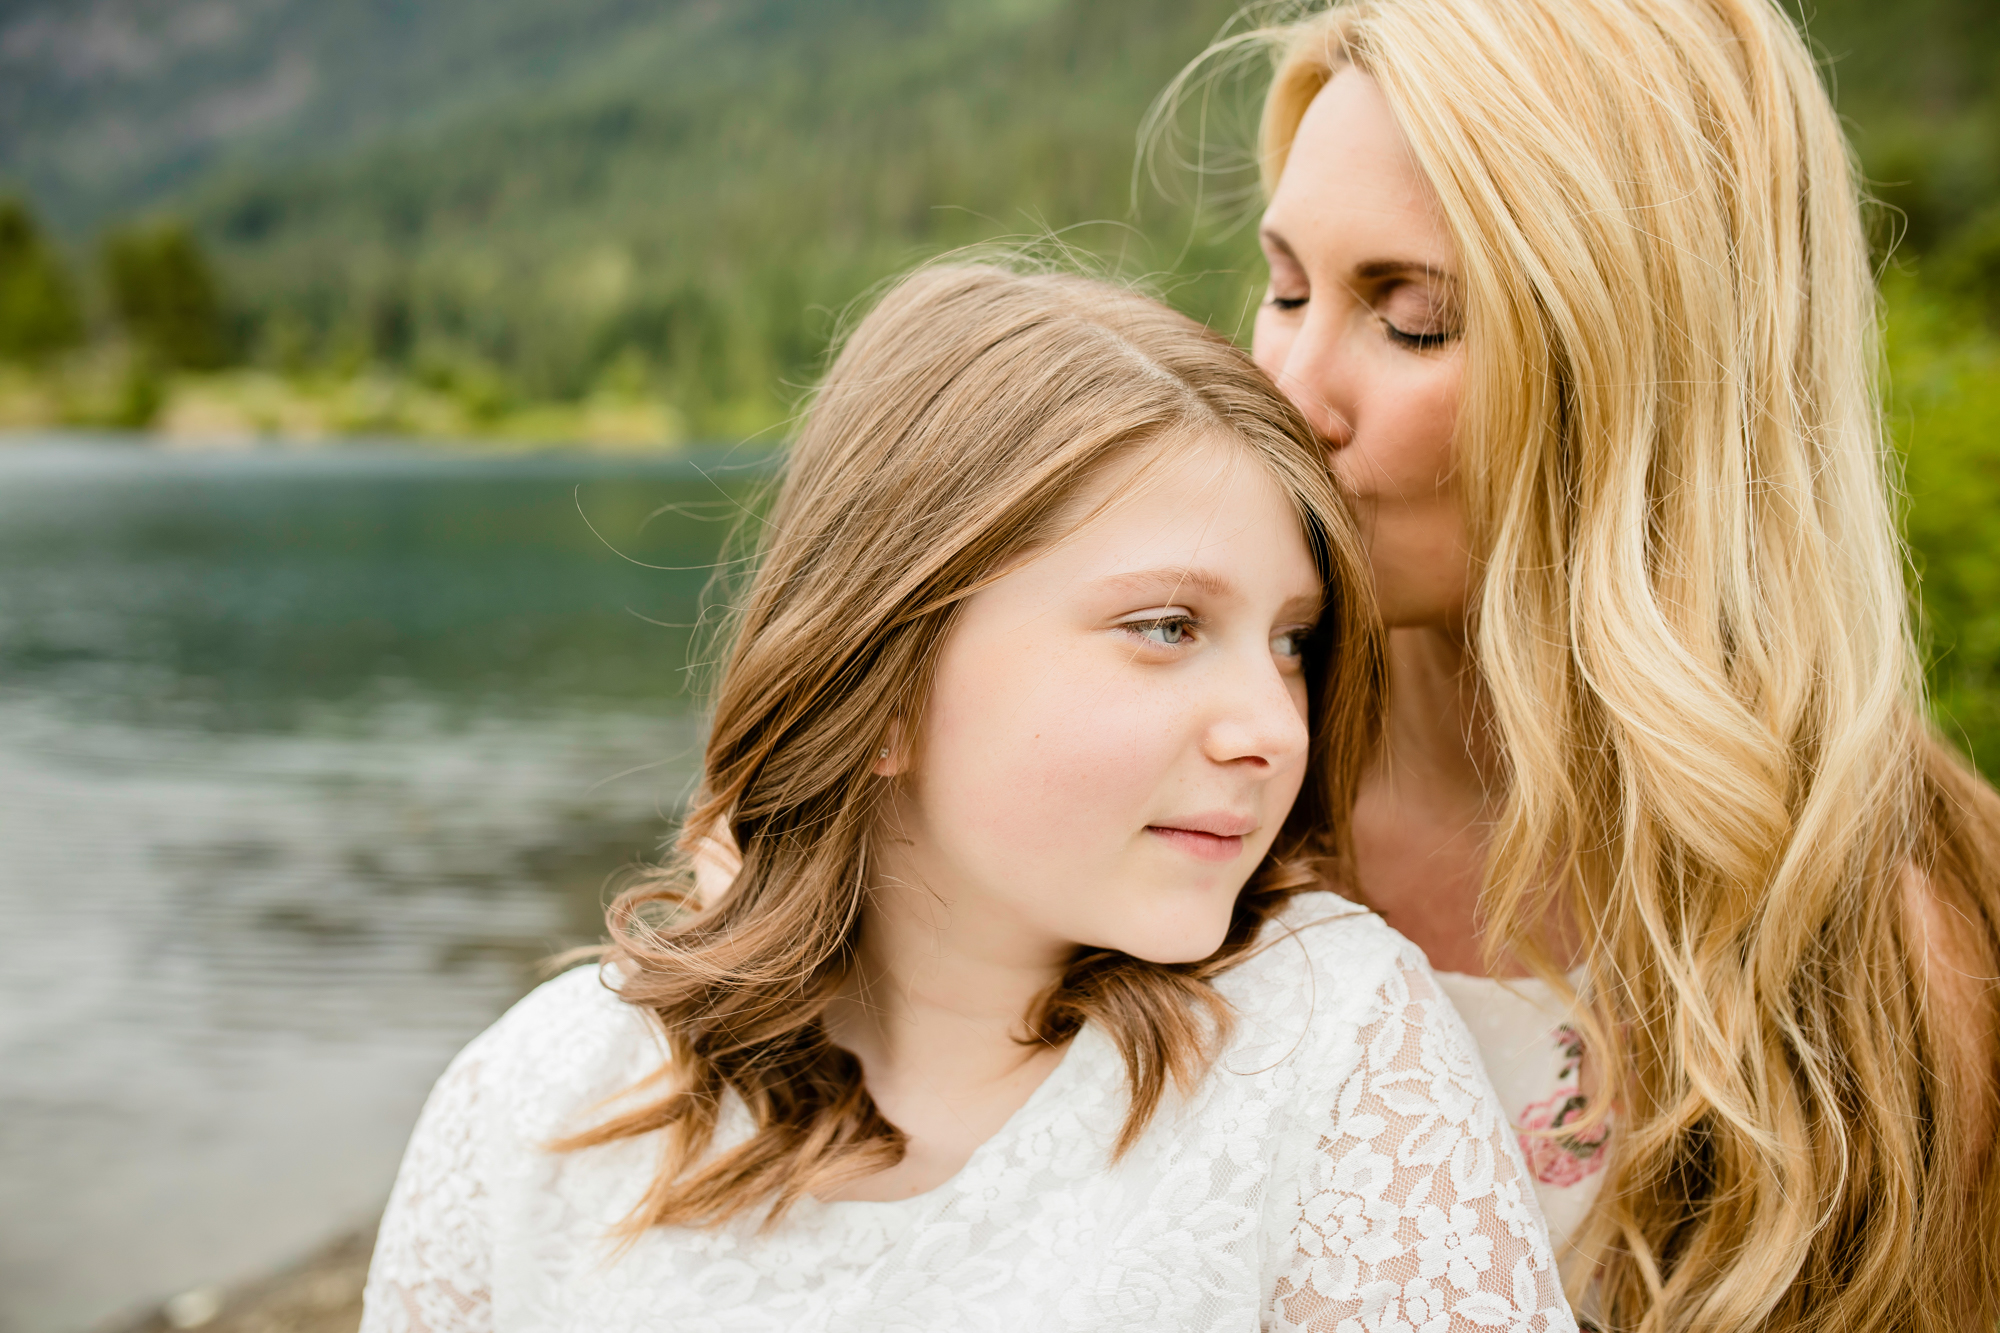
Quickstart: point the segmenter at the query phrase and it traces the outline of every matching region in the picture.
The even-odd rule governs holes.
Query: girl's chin
[[[1160,965],[1185,964],[1199,962],[1213,955],[1222,945],[1226,937],[1229,923],[1226,917],[1218,922],[1204,922],[1179,931],[1152,930],[1139,937],[1111,942],[1109,947],[1145,961]]]

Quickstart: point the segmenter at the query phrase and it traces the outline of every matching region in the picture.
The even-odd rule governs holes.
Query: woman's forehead
[[[1312,101],[1300,123],[1262,227],[1264,243],[1309,267],[1329,248],[1342,252],[1344,265],[1377,268],[1401,265],[1421,271],[1452,272],[1457,255],[1436,197],[1377,83],[1365,72],[1349,67],[1335,76]]]

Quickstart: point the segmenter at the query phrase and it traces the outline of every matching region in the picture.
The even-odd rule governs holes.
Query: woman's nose
[[[1332,320],[1313,313],[1303,322],[1288,350],[1279,384],[1331,449],[1342,449],[1353,439],[1354,405],[1352,356],[1342,332]]]

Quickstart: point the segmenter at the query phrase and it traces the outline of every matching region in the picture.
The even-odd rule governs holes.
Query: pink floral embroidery
[[[1549,1133],[1582,1118],[1587,1104],[1580,1090],[1580,1074],[1584,1053],[1583,1041],[1575,1029],[1565,1023],[1552,1033],[1564,1057],[1553,1096],[1530,1105],[1522,1112],[1519,1140],[1527,1165],[1538,1182],[1560,1188],[1577,1184],[1602,1168],[1610,1129],[1607,1122],[1577,1134]]]

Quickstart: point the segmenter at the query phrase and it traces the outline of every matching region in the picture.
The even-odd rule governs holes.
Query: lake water
[[[16,437],[0,448],[0,1333],[74,1333],[192,1287],[254,1275],[375,1214],[424,1093],[453,1051],[530,985],[548,952],[596,936],[606,879],[667,837],[695,770],[699,732],[690,674],[691,634],[720,544],[766,472],[751,456],[641,460],[559,455],[489,457],[389,447],[177,454],[123,441]]]

